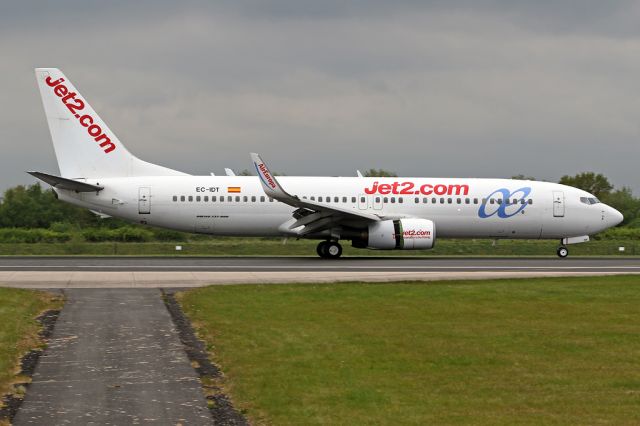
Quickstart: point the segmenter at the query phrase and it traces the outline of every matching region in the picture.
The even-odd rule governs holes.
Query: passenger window
[[[193,202],[193,196],[189,196],[188,199],[189,202]]]
[[[185,200],[185,196],[180,196],[180,201],[184,202]]]
[[[395,197],[390,197],[390,199],[391,203],[395,203],[396,201]]]
[[[365,197],[361,197],[360,201],[362,202],[360,203],[366,203],[366,199]]]
[[[494,199],[490,199],[490,204],[494,204],[495,203]]]
[[[476,198],[475,197],[473,201],[474,203],[475,204],[477,205],[478,203],[478,199]]]
[[[457,204],[461,204],[462,202],[461,198],[457,198]]]
[[[209,201],[209,197],[208,196],[204,196],[204,202],[208,202]]]
[[[339,197],[334,197],[334,202],[337,203],[339,202]]]
[[[351,202],[354,203],[356,202],[356,197],[352,197]]]
[[[228,202],[232,202],[233,201],[233,197],[232,196],[228,196],[227,199]]]
[[[528,202],[529,205],[533,204],[533,200],[531,199],[529,199]]]
[[[427,204],[428,202],[428,198],[424,197],[423,199],[423,203]]]
[[[224,202],[225,200],[224,196],[220,196],[220,202]]]
[[[243,199],[244,202],[248,202],[248,197],[246,196],[244,196]]]
[[[315,196],[311,196],[310,199],[313,201],[315,201]]]
[[[275,200],[273,198],[269,197],[269,202],[273,202]]]
[[[176,202],[177,202],[178,198],[178,197],[174,195],[173,197],[173,201]]]
[[[388,197],[384,197],[383,199],[383,203],[388,203]]]
[[[448,204],[452,204],[452,198],[448,198]]]
[[[347,203],[347,197],[342,197],[342,201],[343,203]]]
[[[211,199],[212,202],[216,202],[217,201],[217,197],[216,196],[212,196]]]
[[[376,203],[380,203],[380,197],[376,197],[375,200]]]
[[[421,201],[420,200],[417,196],[415,199],[415,203],[417,204]]]
[[[436,204],[437,200],[434,196],[432,199],[432,204]]]
[[[201,201],[201,197],[200,196],[196,196],[196,202],[200,202]]]
[[[326,200],[325,202],[329,203],[331,202],[331,198],[332,197],[328,196],[327,195]]]
[[[440,204],[444,204],[445,203],[445,199],[444,198],[440,198]]]
[[[470,199],[468,198],[465,199],[465,204],[470,204]]]
[[[265,196],[261,196],[260,198],[260,202],[265,202],[266,199]]]
[[[403,203],[403,197],[399,197],[398,199],[398,203]]]
[[[251,199],[252,202],[256,202],[256,196],[252,196]]]
[[[319,196],[318,199],[319,202],[322,202],[323,201],[323,197]]]

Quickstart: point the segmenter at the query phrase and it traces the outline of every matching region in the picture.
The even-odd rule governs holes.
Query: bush
[[[30,229],[14,228],[0,228],[0,242],[5,243],[60,243],[69,241],[72,237],[71,233],[58,232],[39,228]]]
[[[153,239],[153,232],[147,229],[128,226],[113,229],[105,228],[89,228],[82,231],[82,235],[86,241],[93,242],[115,241],[120,242],[145,242]]]
[[[594,239],[599,240],[640,240],[640,228],[636,227],[620,227],[612,228],[604,232],[602,232],[594,236]]]
[[[153,236],[154,240],[159,241],[170,241],[185,242],[190,239],[190,235],[186,233],[166,229],[154,228],[152,232],[153,232]]]

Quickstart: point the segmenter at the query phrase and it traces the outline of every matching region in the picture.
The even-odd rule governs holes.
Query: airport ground
[[[91,411],[95,421],[114,419],[126,421],[146,410],[149,416],[163,412],[163,406],[187,408],[173,412],[199,425],[208,401],[192,392],[200,364],[184,357],[184,348],[157,289],[94,289],[114,274],[129,274],[140,286],[153,287],[152,278],[142,286],[144,274],[170,275],[160,283],[165,287],[180,274],[190,274],[204,285],[208,277],[253,276],[255,282],[276,283],[277,276],[313,278],[326,281],[366,274],[386,277],[383,283],[348,282],[337,284],[221,285],[179,290],[177,299],[224,376],[213,377],[200,374],[200,381],[209,391],[231,397],[237,409],[255,423],[278,424],[362,423],[391,424],[484,424],[541,423],[575,424],[594,423],[632,424],[640,422],[640,378],[638,374],[640,274],[640,260],[631,258],[529,259],[499,258],[471,259],[447,258],[347,258],[334,262],[313,258],[25,258],[7,257],[0,259],[0,280],[6,285],[21,274],[31,274],[31,280],[46,280],[45,275],[76,274],[76,280],[51,281],[44,287],[62,289],[67,300],[44,358],[37,370],[16,424],[28,424],[44,412],[76,415],[87,411],[71,396],[85,385],[96,387]],[[0,311],[8,318],[21,316],[21,322],[3,321],[1,325],[30,324],[42,309],[42,293],[5,288]],[[168,384],[175,378],[179,392],[164,391],[158,372],[165,370]],[[145,382],[158,396],[151,405],[134,390],[142,390]],[[22,348],[33,345],[33,329],[23,334]],[[495,280],[459,281],[458,277],[502,277]],[[416,275],[431,282],[400,281]],[[122,413],[112,410],[114,401],[123,406]],[[55,391],[56,381],[67,391]],[[22,305],[34,308],[16,311]],[[73,382],[60,379],[73,376]]]

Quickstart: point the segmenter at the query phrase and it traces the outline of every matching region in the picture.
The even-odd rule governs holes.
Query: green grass
[[[188,242],[151,242],[137,243],[72,241],[61,243],[0,243],[0,255],[56,255],[175,256],[271,256],[275,255],[306,256],[316,256],[315,249],[317,241],[289,239],[284,245],[281,239],[267,238],[246,238],[212,237],[207,239]],[[555,256],[555,251],[558,245],[558,241],[522,240],[500,240],[495,246],[491,240],[438,240],[433,250],[423,250],[389,251],[358,249],[350,247],[349,242],[343,244],[345,256],[496,256]],[[596,240],[587,243],[570,246],[571,256],[629,256],[640,255],[640,240]],[[175,245],[181,245],[184,249],[178,253],[175,249]],[[622,254],[618,250],[619,245],[627,249]]]
[[[214,286],[179,294],[182,306],[226,375],[225,384],[235,403],[257,423],[286,424],[640,424],[640,276],[376,284],[268,285]]]
[[[35,318],[42,312],[52,309],[59,309],[62,303],[59,298],[49,293],[28,290],[4,288],[0,288],[0,395],[4,395],[11,390],[10,386],[16,379],[16,375],[19,371],[19,358],[30,349],[41,347],[42,343],[38,335],[41,328]]]

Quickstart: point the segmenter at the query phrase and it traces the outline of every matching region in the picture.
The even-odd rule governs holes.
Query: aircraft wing
[[[32,171],[28,171],[29,174],[43,181],[56,188],[80,192],[95,192],[103,190],[105,187],[90,184],[80,181],[61,177],[40,172]]]
[[[259,155],[255,153],[251,153],[251,157],[264,191],[266,195],[270,197],[293,207],[299,208],[294,213],[293,217],[297,220],[289,226],[289,230],[304,226],[304,229],[297,233],[301,236],[331,228],[333,226],[339,225],[345,222],[360,222],[364,223],[382,220],[379,216],[371,213],[352,209],[336,205],[332,205],[301,198],[295,195],[289,194],[279,183],[275,176],[271,173],[266,165]]]

